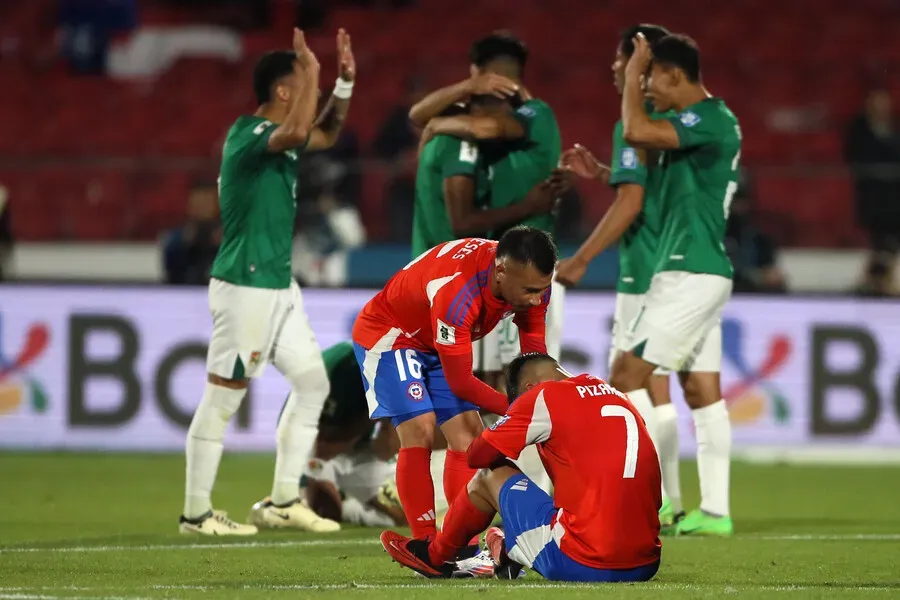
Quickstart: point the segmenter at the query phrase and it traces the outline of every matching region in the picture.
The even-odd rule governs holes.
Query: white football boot
[[[228,518],[227,513],[220,510],[212,510],[198,518],[189,520],[182,515],[179,520],[179,531],[183,534],[196,534],[218,536],[248,536],[255,535],[258,531],[257,526],[238,523]]]
[[[252,505],[249,519],[251,523],[261,529],[274,529],[289,528],[318,533],[330,533],[340,531],[341,527],[339,523],[319,516],[299,499],[286,506],[275,506],[268,497]]]

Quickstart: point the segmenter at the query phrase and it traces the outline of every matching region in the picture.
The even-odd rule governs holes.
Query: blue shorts
[[[445,377],[438,355],[410,349],[391,350],[378,354],[371,351],[354,342],[353,346],[356,358],[361,370],[368,406],[370,418],[375,419],[390,417],[395,426],[421,414],[434,412],[439,425],[464,412],[479,410],[476,405],[462,400],[453,394]]]
[[[650,580],[658,570],[660,561],[632,569],[598,569],[586,566],[572,559],[561,551],[551,529],[550,523],[558,511],[551,497],[525,475],[512,477],[504,483],[499,495],[500,512],[506,539],[506,549],[511,559],[535,570],[548,580],[578,582],[638,582]]]

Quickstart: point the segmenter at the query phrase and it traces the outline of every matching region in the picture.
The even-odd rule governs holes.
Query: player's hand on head
[[[485,73],[471,77],[469,81],[470,93],[474,95],[492,95],[502,99],[506,99],[515,95],[519,90],[519,86],[515,82],[508,78],[495,73]]]
[[[589,150],[580,144],[577,144],[564,152],[561,158],[563,167],[583,178],[588,179],[602,179],[609,176],[609,167],[600,162]]]
[[[634,47],[634,51],[626,66],[626,76],[641,77],[647,72],[652,56],[650,45],[643,33],[638,33],[633,39]]]
[[[338,72],[341,79],[348,82],[354,80],[356,72],[355,58],[352,51],[351,40],[350,35],[342,28],[338,30],[337,39]]]
[[[558,263],[555,276],[556,281],[567,287],[571,287],[577,285],[583,277],[586,271],[587,263],[574,257],[561,259]]]
[[[294,28],[293,33],[293,47],[297,61],[304,70],[318,70],[320,66],[315,54],[311,50],[306,42],[304,32],[298,28]]]

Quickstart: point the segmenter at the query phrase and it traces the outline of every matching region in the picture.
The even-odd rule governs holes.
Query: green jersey
[[[261,288],[280,289],[289,288],[291,280],[291,256],[296,208],[296,188],[299,148],[277,153],[268,151],[268,139],[277,126],[264,118],[253,116],[240,116],[230,129],[225,140],[219,178],[219,201],[223,232],[223,239],[211,271],[212,277],[237,285]]]
[[[498,208],[522,201],[533,187],[550,176],[553,169],[558,166],[561,154],[561,136],[555,116],[550,106],[542,100],[532,99],[521,105],[513,114],[525,130],[525,138],[516,141],[491,144],[486,161],[489,166],[490,188],[490,207]],[[537,228],[553,234],[557,218],[552,213],[530,217],[519,224]],[[504,231],[493,231],[488,236],[498,240]]]
[[[621,120],[615,124],[613,136],[613,148],[609,186],[616,187],[623,184],[636,184],[644,188],[642,211],[621,238],[618,245],[619,265],[619,275],[616,288],[618,293],[637,294],[646,293],[655,270],[659,237],[661,226],[657,196],[659,184],[659,169],[655,168],[655,161],[649,158],[645,161],[641,161],[637,150],[626,143],[623,133],[623,124]],[[671,112],[662,114],[654,113],[651,118],[664,118],[676,114]]]
[[[416,180],[412,241],[412,254],[414,258],[438,244],[456,239],[452,229],[445,202],[444,191],[444,181],[451,177],[461,175],[476,178],[476,207],[483,205],[487,184],[487,176],[480,157],[479,149],[475,144],[452,137],[441,135],[435,137],[426,144],[419,159]]]
[[[660,153],[660,193],[662,229],[658,249],[656,272],[669,271],[682,271],[711,274],[731,278],[734,272],[724,245],[724,238],[731,201],[738,187],[739,164],[742,134],[737,119],[720,98],[708,98],[689,107],[668,119],[673,125],[679,138],[679,148]]]
[[[341,342],[321,352],[330,384],[330,393],[324,404],[320,419],[324,427],[329,425],[335,427],[346,426],[362,419],[368,419],[368,410],[361,373],[354,352],[352,344],[347,342]]]

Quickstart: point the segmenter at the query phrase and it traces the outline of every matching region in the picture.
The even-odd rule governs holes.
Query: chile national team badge
[[[407,389],[407,394],[410,399],[417,402],[422,400],[424,397],[424,389],[421,383],[417,382],[411,382]]]

